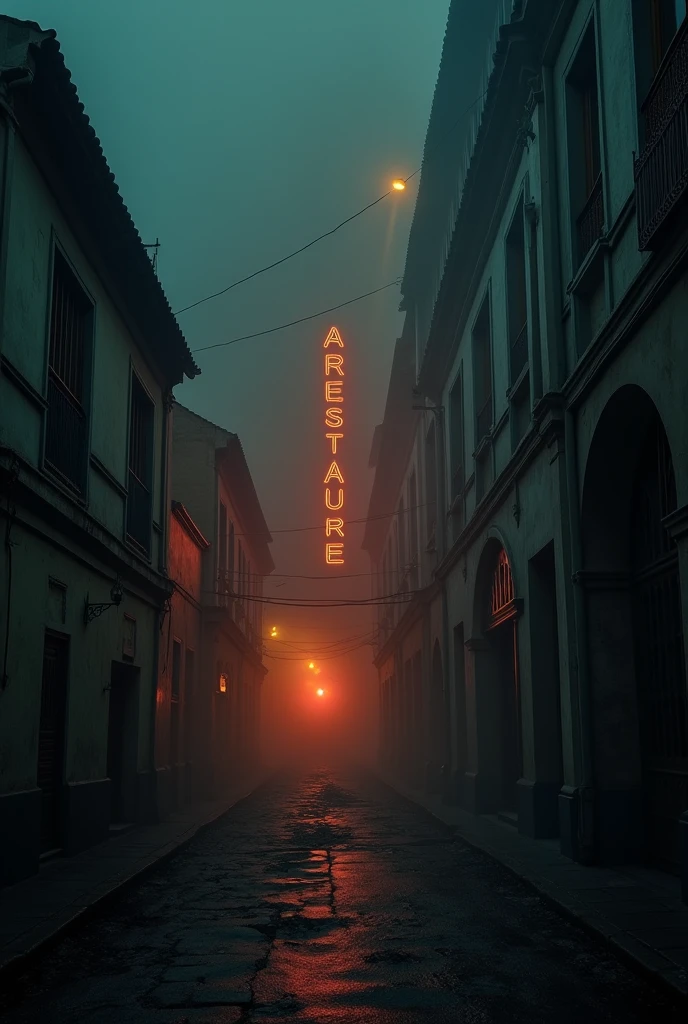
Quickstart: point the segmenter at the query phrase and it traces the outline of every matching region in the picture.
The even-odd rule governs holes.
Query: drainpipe
[[[560,514],[562,518],[562,539],[567,603],[572,609],[572,638],[569,631],[570,671],[576,682],[576,707],[571,710],[577,717],[573,737],[577,755],[575,763],[578,804],[577,824],[578,858],[585,863],[594,859],[595,832],[594,823],[594,769],[590,677],[588,659],[585,596],[579,584],[572,581],[582,564],[581,528],[575,423],[573,412],[564,409],[564,471],[560,478]],[[543,184],[543,252],[561,253],[558,182],[555,149],[556,130],[553,73],[551,67],[543,66],[542,77],[545,107],[541,133],[545,150],[541,179]],[[547,349],[550,390],[559,391],[566,377],[566,355],[561,325],[560,311],[562,306],[561,281],[558,266],[548,268],[545,260],[546,337],[550,339]]]

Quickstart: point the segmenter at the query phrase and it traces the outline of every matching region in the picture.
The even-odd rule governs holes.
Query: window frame
[[[42,469],[74,498],[84,505],[88,505],[89,495],[89,472],[92,426],[92,405],[97,306],[94,296],[86,285],[66,249],[53,231],[51,235],[49,267],[46,306],[43,378],[43,394],[46,403],[42,419],[40,463]],[[51,365],[52,329],[53,319],[55,277],[59,261],[64,265],[64,269],[80,292],[89,308],[86,312],[82,354],[82,398],[72,394],[67,383],[62,380]],[[48,441],[50,406],[49,395],[52,376],[58,379],[57,389],[64,393],[69,402],[80,406],[85,421],[82,460],[79,482],[73,480],[49,460],[48,453]]]

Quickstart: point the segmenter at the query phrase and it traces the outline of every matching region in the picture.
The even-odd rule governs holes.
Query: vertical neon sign
[[[326,516],[325,527],[325,560],[328,565],[344,565],[344,519],[340,516],[330,516],[330,511],[341,512],[344,506],[344,478],[335,458],[333,458],[324,480]],[[324,358],[325,400],[326,404],[325,421],[326,429],[335,430],[342,428],[344,423],[342,404],[343,400],[344,357],[342,352],[330,352],[329,349],[334,346],[343,351],[344,344],[337,328],[332,326],[323,344]],[[345,437],[342,432],[326,432],[325,437],[329,444],[331,456],[339,455],[338,444]],[[333,541],[331,537],[341,538]]]

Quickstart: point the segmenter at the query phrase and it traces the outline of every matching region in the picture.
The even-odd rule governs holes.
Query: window
[[[649,8],[652,67],[652,73],[656,73],[678,29],[686,18],[687,12],[687,0],[647,0]]]
[[[154,406],[143,386],[135,374],[132,374],[129,446],[128,500],[127,505],[127,534],[146,554],[150,553],[151,541],[154,418]]]
[[[598,82],[596,62],[596,45],[594,24],[591,20],[575,59],[568,81],[569,156],[572,211],[575,223],[575,258],[578,266],[603,232],[604,212],[602,185]]]
[[[462,495],[465,482],[463,398],[463,383],[462,372],[460,372],[455,381],[450,393],[450,455],[452,483],[451,488],[452,499]]]
[[[659,248],[668,228],[675,224],[688,189],[688,86],[686,76],[686,64],[688,60],[688,24],[686,0],[633,0],[634,49],[638,111],[639,156],[635,161],[634,169],[638,231],[638,246],[641,251],[651,251]]]
[[[506,241],[507,301],[510,383],[515,385],[528,362],[528,325],[524,220],[523,197],[520,197]]]
[[[49,341],[47,411],[45,457],[47,466],[78,493],[85,492],[88,448],[88,381],[93,325],[93,306],[62,254],[55,248],[54,257]]]
[[[428,543],[434,540],[437,514],[437,477],[435,431],[435,425],[434,420],[427,433],[425,443],[425,494],[427,534]]]
[[[472,337],[474,366],[474,384],[476,415],[476,448],[490,431],[493,421],[492,371],[491,354],[491,323],[488,292],[484,300],[473,329]]]

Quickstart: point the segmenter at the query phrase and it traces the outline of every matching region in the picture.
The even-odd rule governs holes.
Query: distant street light
[[[308,666],[308,667],[310,670],[314,670],[315,669],[315,665],[313,661],[311,661]]]
[[[392,187],[394,190],[401,191],[405,190],[406,186],[404,179],[395,179],[392,183]]]
[[[272,626],[270,634],[271,638],[276,638],[278,635],[278,631],[276,626]]]
[[[316,691],[318,697],[323,697],[325,693],[324,689],[320,688]]]

